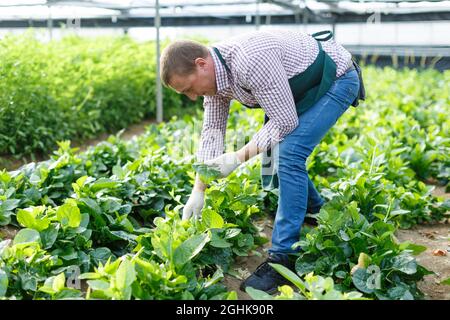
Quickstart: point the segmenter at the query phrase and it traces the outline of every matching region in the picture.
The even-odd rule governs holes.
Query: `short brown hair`
[[[170,79],[174,74],[182,76],[189,75],[195,71],[195,59],[200,57],[205,59],[208,55],[208,51],[207,47],[195,41],[189,40],[177,40],[166,47],[163,51],[160,58],[160,75],[162,82],[165,86],[168,86]]]

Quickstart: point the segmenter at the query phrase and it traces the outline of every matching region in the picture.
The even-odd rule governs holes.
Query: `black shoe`
[[[306,215],[304,219],[304,223],[309,225],[312,226],[316,226],[318,225],[317,218],[317,214],[319,213],[322,206],[317,206],[319,207],[308,207],[307,210]]]
[[[273,294],[276,293],[279,286],[290,283],[286,279],[269,265],[269,263],[273,263],[280,264],[292,270],[294,269],[295,262],[290,260],[288,254],[274,253],[270,254],[268,259],[260,265],[257,268],[254,273],[249,276],[246,280],[241,283],[240,290],[244,291],[248,287],[252,287],[256,289],[264,291],[269,294]]]
[[[311,226],[318,226],[317,217],[317,213],[311,214],[313,213],[307,213],[304,219],[304,223]]]

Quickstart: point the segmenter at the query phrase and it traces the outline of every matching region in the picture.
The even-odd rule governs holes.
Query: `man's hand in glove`
[[[210,160],[204,162],[204,164],[217,168],[220,172],[221,174],[221,178],[227,177],[232,172],[242,163],[239,159],[237,153],[235,152],[229,152]]]
[[[193,213],[195,215],[193,216],[197,219],[201,216],[201,212],[204,205],[204,192],[199,190],[194,189],[191,194],[188,200],[183,209],[183,211],[182,220],[186,220],[190,218]]]

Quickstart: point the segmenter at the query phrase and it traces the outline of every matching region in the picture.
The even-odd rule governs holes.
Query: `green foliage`
[[[355,288],[372,298],[386,299],[421,298],[422,296],[415,283],[429,272],[424,268],[418,265],[411,253],[418,254],[426,248],[406,243],[397,243],[394,236],[395,226],[389,219],[389,214],[374,214],[370,220],[363,214],[355,201],[351,201],[344,196],[337,196],[323,207],[318,217],[319,221],[319,226],[305,235],[299,243],[302,249],[296,264],[296,272],[302,276],[312,272],[317,275],[330,276],[338,280],[337,289],[347,291]],[[403,293],[399,296],[400,288]]]
[[[121,140],[119,134],[82,153],[65,141],[59,143],[59,148],[48,161],[28,164],[13,172],[0,171],[0,225],[20,229],[14,239],[0,242],[0,298],[53,299],[78,298],[109,299],[234,299],[237,294],[228,292],[220,282],[237,256],[245,256],[264,241],[252,220],[276,209],[277,191],[267,192],[260,189],[259,162],[254,160],[221,181],[215,181],[212,173],[193,164],[201,119],[186,117],[150,127],[145,134],[128,142]],[[449,140],[448,135],[449,121],[443,106],[448,105],[449,94],[441,88],[450,74],[420,73],[410,70],[413,81],[407,80],[409,72],[377,71],[368,67],[366,72],[372,95],[357,109],[350,109],[322,141],[308,159],[308,172],[327,202],[318,215],[318,228],[303,231],[298,243],[302,250],[293,273],[274,265],[295,287],[283,286],[275,299],[359,299],[363,297],[374,299],[409,299],[422,297],[415,284],[429,272],[413,259],[425,248],[409,243],[398,243],[394,235],[398,227],[410,227],[418,223],[438,221],[448,218],[449,202],[432,195],[433,188],[426,185],[427,179],[448,185]],[[188,198],[196,174],[195,167],[210,179],[201,220],[181,221],[179,211]],[[233,150],[243,130],[251,135],[262,125],[262,112],[239,111],[240,105],[235,102],[231,107],[229,126],[240,129],[226,133],[232,143],[226,146]],[[110,110],[101,102],[98,109],[89,98],[79,111],[81,121],[66,122],[62,127],[79,125],[89,134],[89,120],[97,121],[96,115],[86,116],[82,110]],[[73,45],[93,47],[78,59],[92,59],[92,70],[101,71],[100,52],[95,58],[96,44],[73,38]],[[88,290],[65,287],[64,280],[69,278],[73,267],[79,268]],[[69,89],[67,83],[60,84],[69,94],[90,83],[79,80]],[[265,294],[248,289],[254,298],[270,298]],[[135,49],[129,39],[121,39],[131,53]],[[400,84],[389,87],[382,81],[383,77]],[[98,74],[90,77],[98,90]],[[117,116],[109,114],[106,118],[114,122]],[[104,45],[104,53],[116,44]],[[417,98],[412,90],[416,90],[423,95]],[[174,99],[173,105],[178,107],[180,102]],[[117,119],[129,121],[121,114]],[[122,92],[111,84],[111,90]],[[59,98],[69,100],[65,93]],[[137,58],[137,68],[143,67]],[[80,72],[87,71],[79,64]],[[35,108],[42,111],[42,103]]]
[[[33,33],[18,36],[5,36],[0,42],[0,122],[0,155],[6,154],[19,156],[46,153],[54,149],[57,141],[68,139],[79,141],[98,136],[100,133],[118,131],[145,118],[155,117],[155,42],[139,43],[128,37],[107,37],[91,39],[70,36],[58,41],[43,43],[38,40]],[[188,105],[195,105],[186,98],[164,87],[164,104],[179,108]]]
[[[270,265],[297,288],[298,292],[294,291],[292,287],[287,285],[280,286],[278,289],[279,294],[274,297],[260,290],[255,289],[251,287],[246,288],[246,292],[255,300],[365,300],[360,292],[355,291],[343,293],[335,289],[334,282],[331,277],[324,278],[310,273],[304,277],[304,281],[293,272],[281,265],[277,264],[270,264]]]
[[[194,170],[198,173],[203,183],[208,184],[220,177],[220,172],[217,168],[200,163],[194,163],[193,166]]]

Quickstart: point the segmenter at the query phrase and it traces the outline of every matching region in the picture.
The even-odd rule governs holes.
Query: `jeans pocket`
[[[346,88],[348,95],[349,100],[349,104],[353,103],[353,102],[357,97],[359,93],[360,84],[359,82],[359,78],[357,73],[356,70],[354,70],[348,73],[348,77],[346,81]]]
[[[347,110],[348,108],[354,101],[358,95],[359,89],[359,79],[357,74],[355,70],[347,73],[342,76],[336,80],[332,87],[331,87],[329,92],[331,97],[335,100],[343,111]]]

